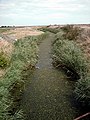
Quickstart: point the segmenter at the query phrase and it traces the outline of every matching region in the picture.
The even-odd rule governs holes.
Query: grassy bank
[[[76,79],[81,78],[84,76],[86,76],[87,72],[87,61],[85,60],[82,52],[73,41],[64,40],[58,39],[55,43],[54,41],[53,48],[53,58],[57,65],[58,62],[58,66],[61,66],[67,68],[68,73],[69,71],[73,73],[71,74],[74,74]]]
[[[27,37],[19,40],[14,43],[15,49],[12,55],[10,66],[7,71],[7,72],[0,82],[0,120],[15,120],[19,119],[23,120],[23,114],[22,110],[19,109],[19,104],[22,94],[22,92],[24,88],[24,81],[22,79],[24,69],[25,70],[34,68],[34,67],[37,62],[38,56],[37,58],[38,52],[38,48],[37,44],[41,42],[47,35],[48,34],[42,34],[41,36],[33,37]]]
[[[79,35],[78,30],[77,28],[74,28],[70,27],[75,30],[71,31],[73,30],[69,30],[68,34],[67,36],[67,31],[63,30],[62,32],[57,33],[57,34],[54,41],[52,45],[53,45],[53,57],[54,65],[57,67],[62,67],[65,71],[68,76],[72,78],[72,80],[77,80],[74,93],[75,93],[76,96],[75,96],[78,102],[79,102],[83,105],[88,106],[90,107],[90,75],[89,71],[90,67],[89,60],[88,62],[86,57],[85,57],[83,52],[78,45],[77,46],[76,40],[78,36]],[[77,31],[77,35],[76,33],[74,34],[75,31]],[[66,27],[67,29],[67,26]]]

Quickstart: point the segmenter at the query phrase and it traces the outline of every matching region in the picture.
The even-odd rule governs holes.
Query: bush
[[[63,32],[64,31],[63,37],[65,38],[63,39],[73,40],[77,40],[77,39],[81,32],[82,31],[81,28],[73,26],[74,25],[67,25],[63,27],[62,28]]]
[[[0,55],[0,68],[4,68],[8,66],[7,65],[9,64],[9,61],[5,56],[3,52],[1,52]]]

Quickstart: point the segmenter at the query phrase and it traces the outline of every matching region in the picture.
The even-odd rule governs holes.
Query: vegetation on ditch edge
[[[76,27],[73,25],[67,25],[61,28],[63,31],[64,32],[63,37],[64,39],[73,40],[73,41],[77,40],[77,39],[80,34],[82,30],[81,28],[77,27]]]
[[[87,74],[88,69],[87,68],[87,62],[84,57],[82,52],[73,41],[64,40],[58,39],[58,41],[57,39],[55,43],[54,41],[53,48],[53,56],[54,62],[58,63],[59,65],[64,67],[67,68],[68,71],[72,72],[72,74],[74,74],[76,79],[78,79],[86,76]]]
[[[24,82],[22,77],[23,75],[23,71],[27,69],[29,66],[29,69],[32,69],[35,65],[37,61],[38,57],[37,56],[38,52],[38,48],[37,43],[38,43],[48,35],[44,34],[43,35],[35,37],[27,37],[23,39],[21,39],[15,42],[15,49],[12,55],[10,66],[7,71],[7,72],[0,82],[0,120],[15,120],[19,119],[23,120],[23,113],[21,109],[20,111],[19,105],[21,104],[19,104],[22,94],[22,92],[24,88]]]
[[[74,79],[72,80],[77,80],[74,93],[75,93],[77,101],[81,103],[82,105],[86,105],[86,106],[90,107],[90,73],[89,68],[90,70],[90,65],[89,61],[85,57],[83,52],[79,47],[79,45],[78,47],[75,41],[73,41],[77,38],[75,38],[71,40],[65,39],[63,35],[64,35],[63,32],[59,32],[61,33],[57,33],[56,37],[54,38],[56,38],[53,43],[53,49],[52,47],[53,53],[53,60],[56,67],[61,67],[66,71],[67,75],[71,76]],[[73,35],[71,35],[72,36],[74,35],[71,33],[73,32],[69,32]]]

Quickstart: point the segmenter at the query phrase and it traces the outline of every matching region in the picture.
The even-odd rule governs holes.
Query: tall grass
[[[85,78],[81,78],[81,79],[77,81],[79,82],[76,82],[75,91],[74,91],[76,96],[76,100],[84,107],[88,107],[90,110],[90,75],[86,76]]]
[[[87,62],[84,57],[82,52],[78,47],[73,41],[65,40],[57,39],[55,43],[54,41],[53,48],[53,58],[55,62],[59,64],[59,65],[64,67],[68,69],[68,70],[76,75],[76,77],[82,78],[82,77],[87,75],[87,70],[88,72],[87,67]]]
[[[61,67],[66,71],[67,75],[71,76],[73,80],[77,80],[74,93],[75,93],[77,101],[81,103],[82,105],[86,105],[90,107],[90,70],[89,72],[90,67],[90,63],[84,55],[82,51],[79,47],[80,46],[77,46],[76,42],[72,40],[73,41],[67,40],[69,39],[64,39],[63,34],[59,33],[55,38],[56,38],[53,43],[53,49],[52,47],[53,53],[53,57],[54,65],[57,67]]]
[[[22,92],[24,88],[24,82],[22,77],[23,75],[23,70],[26,70],[27,68],[32,69],[35,65],[37,61],[38,57],[37,58],[38,50],[37,42],[38,44],[41,40],[42,42],[42,38],[44,39],[44,37],[41,37],[39,40],[40,36],[38,36],[36,37],[27,37],[23,39],[21,39],[15,42],[15,49],[12,55],[10,67],[8,68],[7,72],[0,82],[0,120],[15,120],[19,119],[23,120],[23,113],[21,109],[20,111],[19,105],[22,94]],[[45,36],[43,35],[45,34],[41,35],[41,36]]]

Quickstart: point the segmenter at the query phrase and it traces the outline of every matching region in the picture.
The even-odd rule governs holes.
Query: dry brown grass
[[[3,39],[4,40],[0,40],[0,52],[3,51],[6,56],[9,57],[10,57],[13,49],[13,45],[12,44],[8,42]]]
[[[3,52],[4,53],[6,58],[10,59],[12,52],[14,49],[13,45],[12,44],[8,42],[3,39],[1,40],[0,41],[0,52]],[[0,70],[0,77],[5,74],[5,71],[7,70],[1,69]]]
[[[3,33],[3,35],[11,35],[9,36],[16,38],[14,39],[18,39],[28,36],[32,36],[36,35],[34,36],[42,34],[44,32],[42,32],[38,30],[37,31],[37,27],[24,27],[22,28],[15,28],[10,30]]]
[[[87,29],[86,27],[85,30],[84,28],[77,40],[78,45],[81,47],[84,52],[85,56],[89,59],[90,59],[90,28]]]

